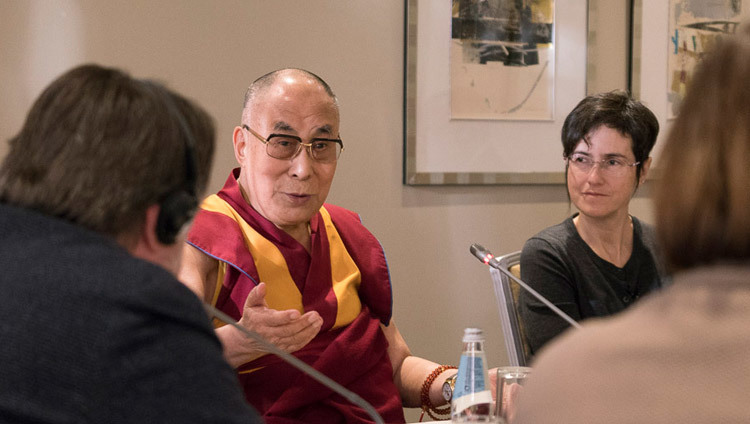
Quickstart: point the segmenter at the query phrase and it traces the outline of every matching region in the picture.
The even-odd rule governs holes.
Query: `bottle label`
[[[474,405],[492,403],[491,392],[485,388],[485,371],[482,357],[478,356],[474,356],[462,355],[460,360],[458,373],[454,388],[453,401],[454,411],[461,411]]]

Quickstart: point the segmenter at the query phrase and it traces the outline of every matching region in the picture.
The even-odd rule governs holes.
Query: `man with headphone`
[[[0,310],[0,422],[221,423],[261,422],[253,410],[246,404],[232,369],[222,358],[222,350],[199,300],[175,278],[187,228],[208,178],[214,147],[213,119],[195,104],[155,82],[133,79],[122,71],[86,64],[69,71],[48,86],[33,105],[19,134],[10,140],[10,150],[0,169],[0,286],[5,290]]]

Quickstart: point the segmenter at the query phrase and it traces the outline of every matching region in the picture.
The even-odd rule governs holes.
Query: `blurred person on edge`
[[[174,277],[179,267],[186,228],[197,205],[196,196],[205,189],[214,149],[214,126],[211,117],[194,103],[154,81],[135,79],[120,70],[87,64],[70,70],[51,83],[35,101],[20,132],[10,140],[10,148],[0,170],[0,284],[5,292],[0,312],[0,423],[252,423],[261,421],[244,398],[200,301]]]

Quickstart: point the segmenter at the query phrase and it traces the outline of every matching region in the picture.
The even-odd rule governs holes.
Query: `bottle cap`
[[[484,341],[483,331],[478,328],[466,328],[464,331],[463,342],[479,342]]]

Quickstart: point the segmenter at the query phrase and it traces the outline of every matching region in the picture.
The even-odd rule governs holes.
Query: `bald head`
[[[235,156],[241,168],[238,181],[249,204],[259,213],[275,225],[305,244],[309,242],[308,224],[324,203],[329,191],[336,168],[336,161],[321,161],[315,158],[311,147],[317,142],[331,142],[335,140],[341,145],[339,130],[339,110],[334,96],[327,84],[314,74],[298,69],[285,69],[268,74],[258,79],[249,87],[241,123],[234,129],[233,138]],[[269,152],[270,137],[279,137],[287,142],[301,141],[299,148],[293,156],[280,159]]]
[[[247,118],[258,99],[262,97],[267,91],[278,83],[284,78],[290,78],[298,80],[303,80],[312,85],[316,85],[326,93],[333,101],[337,109],[338,107],[338,100],[329,85],[321,78],[315,74],[306,70],[297,68],[285,68],[270,72],[256,79],[248,88],[245,94],[243,106],[243,118]]]

